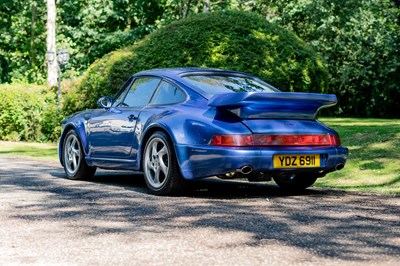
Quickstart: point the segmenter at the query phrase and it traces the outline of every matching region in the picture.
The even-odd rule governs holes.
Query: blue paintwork
[[[273,92],[269,93],[234,93],[210,95],[190,84],[182,77],[191,73],[215,73],[254,77],[244,73],[211,69],[191,68],[175,68],[150,70],[137,73],[132,77],[153,76],[158,77],[173,83],[187,94],[187,100],[175,105],[155,106],[149,105],[138,108],[125,108],[113,107],[105,109],[87,110],[69,116],[62,123],[63,132],[60,139],[59,156],[62,164],[62,142],[65,135],[70,129],[75,129],[81,140],[88,165],[102,168],[119,169],[142,170],[141,162],[144,145],[153,132],[162,130],[170,136],[183,177],[187,179],[197,179],[227,173],[246,165],[251,165],[257,171],[306,171],[289,169],[276,170],[272,168],[272,155],[277,154],[321,154],[321,167],[316,169],[307,169],[307,171],[324,172],[334,171],[336,164],[345,164],[349,150],[341,146],[333,147],[215,147],[208,145],[214,134],[250,134],[254,133],[271,134],[316,134],[323,133],[333,135],[338,133],[314,119],[318,109],[334,105],[336,101],[336,95]],[[129,119],[129,115],[134,115],[136,119]]]
[[[208,104],[213,107],[223,107],[233,109],[240,118],[247,119],[274,118],[287,119],[291,118],[302,119],[315,119],[317,113],[320,109],[329,107],[334,105],[337,103],[337,99],[335,95],[327,94],[299,93],[278,92],[274,93],[257,93],[247,92],[245,93],[234,93],[218,94],[211,97]]]

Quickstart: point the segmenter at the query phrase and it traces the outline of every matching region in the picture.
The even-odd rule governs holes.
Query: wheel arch
[[[65,138],[65,137],[70,130],[74,130],[77,134],[83,148],[85,155],[85,157],[88,153],[88,145],[86,137],[85,129],[82,123],[82,126],[78,126],[72,123],[68,123],[64,128],[60,138],[58,150],[59,155],[59,159],[62,166],[64,166],[62,158],[63,154],[63,146]]]
[[[143,161],[142,163],[144,151],[146,144],[151,136],[156,132],[160,131],[166,134],[170,141],[174,150],[175,157],[176,155],[175,142],[176,144],[175,137],[170,130],[168,130],[166,126],[159,124],[155,125],[153,125],[147,129],[144,133],[140,143],[140,153],[138,154],[139,168],[140,171],[143,171]]]

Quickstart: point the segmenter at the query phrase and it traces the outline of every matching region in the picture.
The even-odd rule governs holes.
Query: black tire
[[[286,175],[279,176],[273,178],[276,183],[282,190],[290,192],[300,192],[313,185],[317,179],[317,177],[309,174],[288,174]]]
[[[64,169],[66,174],[69,179],[76,180],[88,179],[93,177],[97,168],[88,166],[85,159],[85,156],[80,139],[75,130],[71,129],[66,135],[63,140],[62,151],[62,157]]]
[[[148,140],[144,150],[142,163],[145,181],[150,193],[157,195],[174,195],[183,192],[187,182],[183,178],[180,172],[173,146],[168,136],[164,132],[158,131],[153,134]]]

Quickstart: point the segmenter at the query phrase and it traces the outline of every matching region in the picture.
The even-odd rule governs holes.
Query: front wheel
[[[277,185],[283,190],[291,192],[298,192],[302,191],[311,186],[314,184],[317,178],[316,176],[305,174],[286,174],[284,175],[278,176],[273,178]]]
[[[66,135],[63,142],[63,148],[62,157],[64,169],[66,174],[69,179],[77,180],[90,178],[94,176],[96,169],[97,168],[88,166],[86,162],[82,145],[78,136],[74,130],[70,130]]]
[[[158,195],[168,195],[175,194],[182,191],[185,181],[182,177],[180,171],[175,155],[173,147],[167,135],[163,132],[155,132],[149,139],[145,147],[144,151],[143,166],[145,181],[151,193]]]

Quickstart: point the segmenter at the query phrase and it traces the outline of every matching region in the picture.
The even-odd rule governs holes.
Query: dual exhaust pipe
[[[239,173],[243,175],[247,175],[251,174],[254,170],[254,168],[250,165],[246,165],[234,171],[230,172],[224,175],[229,178],[234,177],[236,173]],[[344,164],[342,163],[340,163],[335,166],[335,170],[340,170],[344,168]]]
[[[253,172],[254,168],[252,166],[248,165],[242,167],[241,168],[236,170],[235,172],[238,173],[240,173],[244,175],[247,175]],[[340,170],[344,168],[344,164],[342,163],[340,163],[335,166],[335,170]]]
[[[250,174],[254,170],[252,166],[248,165],[242,167],[241,168],[236,170],[236,172],[240,173],[244,175],[246,175]]]
[[[335,166],[335,170],[340,170],[344,168],[344,164],[342,163],[340,163]]]
[[[229,178],[233,178],[237,173],[239,173],[243,175],[247,175],[253,172],[254,168],[252,166],[248,165],[242,167],[238,169],[236,169],[236,170],[225,174],[225,177]]]

